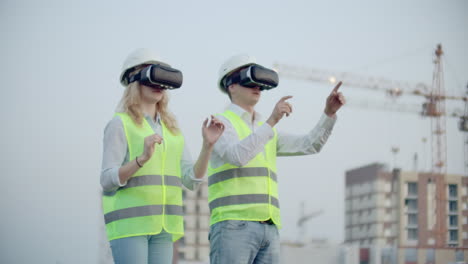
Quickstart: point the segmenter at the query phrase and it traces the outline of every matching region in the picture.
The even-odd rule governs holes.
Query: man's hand
[[[275,106],[271,115],[266,122],[272,127],[275,126],[284,115],[289,116],[292,112],[292,105],[285,101],[293,97],[291,96],[283,96],[278,102]]]
[[[342,82],[340,81],[334,88],[331,93],[328,97],[326,101],[325,114],[326,114],[330,117],[334,117],[336,113],[346,102],[345,98],[341,92],[338,92],[339,87],[341,86]]]

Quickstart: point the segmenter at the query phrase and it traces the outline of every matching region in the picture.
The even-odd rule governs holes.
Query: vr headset
[[[257,64],[253,64],[230,75],[223,80],[223,84],[225,88],[232,84],[236,84],[237,83],[245,87],[251,88],[258,87],[262,90],[267,90],[272,89],[278,86],[279,81],[278,74],[274,71],[264,67]]]
[[[129,78],[129,83],[133,82],[138,81],[142,84],[153,88],[168,89],[176,89],[181,87],[183,81],[183,77],[182,72],[176,69],[166,66],[159,64],[154,64],[144,67],[140,72],[133,76]]]

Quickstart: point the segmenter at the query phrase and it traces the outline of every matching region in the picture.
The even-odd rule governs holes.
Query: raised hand
[[[288,102],[285,101],[287,100],[293,97],[294,96],[284,96],[279,100],[275,106],[271,115],[268,119],[267,122],[272,127],[278,123],[279,121],[284,115],[289,116],[292,112],[292,105]]]
[[[341,80],[334,88],[330,94],[327,98],[326,102],[325,111],[324,111],[329,117],[333,117],[336,113],[346,102],[345,98],[341,92],[337,92],[339,88],[342,84]]]
[[[143,162],[143,163],[150,159],[152,156],[154,152],[155,148],[155,144],[161,144],[163,140],[163,139],[160,135],[156,134],[154,134],[144,138],[144,150],[139,160]]]
[[[208,117],[203,123],[202,130],[203,140],[203,144],[207,147],[212,147],[220,137],[224,130],[224,124],[211,114],[211,122],[208,123]]]

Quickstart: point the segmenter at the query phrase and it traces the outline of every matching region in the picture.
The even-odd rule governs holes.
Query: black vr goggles
[[[138,81],[142,84],[153,88],[168,89],[176,89],[181,87],[183,81],[183,77],[182,72],[176,69],[166,66],[159,64],[153,64],[143,68],[140,72],[133,76],[129,78],[129,83],[133,82]]]
[[[234,73],[224,79],[223,84],[226,89],[229,85],[238,83],[242,86],[250,88],[258,87],[262,90],[267,90],[272,89],[278,86],[279,81],[278,74],[274,71],[270,69],[264,67],[257,64],[253,64]]]

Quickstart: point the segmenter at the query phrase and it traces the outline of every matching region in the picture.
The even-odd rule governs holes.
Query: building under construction
[[[404,172],[397,169],[390,171],[386,169],[384,165],[378,163],[346,171],[345,188],[345,243],[356,244],[361,248],[360,257],[360,263],[453,263],[461,261],[468,261],[468,178],[460,175],[447,175],[430,173],[410,172]]]
[[[184,190],[184,216],[185,236],[177,242],[176,246],[178,253],[176,259],[194,262],[209,262],[209,243],[208,238],[210,215],[208,203],[208,187],[207,182],[203,182],[196,191],[188,191]]]

